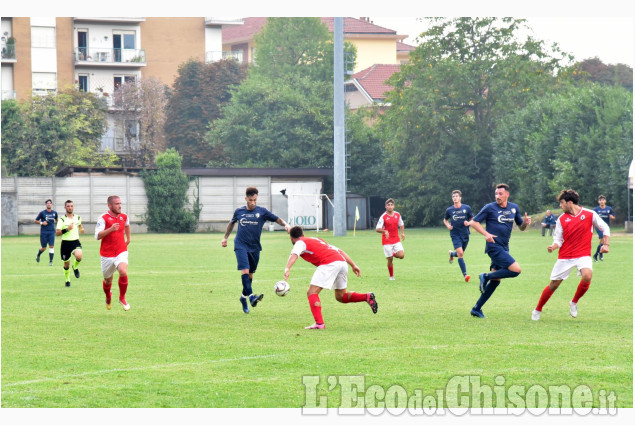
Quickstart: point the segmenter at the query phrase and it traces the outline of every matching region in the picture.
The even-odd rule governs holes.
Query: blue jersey
[[[35,219],[37,221],[47,221],[49,225],[43,226],[41,224],[41,232],[55,233],[56,227],[56,220],[58,219],[58,215],[56,211],[52,210],[49,213],[46,209],[41,211]]]
[[[461,204],[460,208],[455,208],[454,205],[447,208],[445,214],[444,218],[451,224],[453,228],[450,232],[451,235],[464,236],[469,236],[469,226],[464,226],[464,221],[469,221],[473,218],[473,214],[470,206],[465,204]]]
[[[510,202],[508,202],[505,208],[500,207],[495,201],[484,206],[481,210],[472,220],[479,222],[485,221],[485,226],[488,233],[497,236],[494,240],[496,244],[508,247],[514,221],[519,227],[523,222],[518,205]],[[486,250],[489,243],[490,242],[486,242]]]
[[[554,213],[549,216],[545,215],[544,220],[543,218],[543,223],[549,226],[557,224],[556,223],[557,218]]]
[[[252,210],[248,210],[246,206],[236,209],[231,221],[233,223],[238,223],[238,227],[234,243],[234,250],[244,250],[248,252],[261,251],[260,239],[262,228],[266,221],[270,221],[274,222],[278,220],[278,217],[265,208],[257,206]]]
[[[594,208],[594,210],[606,224],[610,226],[610,215],[615,215],[614,211],[611,207],[607,205],[603,208],[602,209],[599,205]]]

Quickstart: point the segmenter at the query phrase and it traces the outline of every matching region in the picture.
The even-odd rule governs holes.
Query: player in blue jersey
[[[521,272],[520,266],[509,253],[509,242],[514,221],[523,232],[531,222],[531,218],[525,214],[522,218],[518,205],[507,201],[510,193],[508,184],[501,183],[496,186],[495,195],[496,202],[486,204],[481,210],[470,222],[472,228],[485,236],[486,240],[485,251],[491,259],[490,273],[483,273],[479,275],[479,288],[482,294],[471,311],[472,317],[485,318],[481,308],[491,296],[500,283],[500,279],[517,277]],[[486,229],[479,223],[485,221]]]
[[[465,281],[469,283],[470,277],[467,273],[466,267],[463,256],[469,242],[469,222],[474,217],[470,206],[462,203],[461,199],[462,194],[460,190],[453,190],[452,195],[453,206],[447,207],[443,221],[446,227],[450,230],[450,234],[454,250],[449,250],[449,261],[451,265],[455,257],[458,257],[458,262]]]
[[[48,244],[49,250],[49,266],[53,266],[54,250],[54,244],[56,232],[56,224],[58,220],[58,215],[56,211],[52,210],[52,200],[48,198],[45,202],[46,209],[41,211],[35,219],[34,222],[40,225],[40,237],[41,247],[38,251],[36,258],[36,262],[40,263],[40,256],[45,250]]]
[[[610,220],[615,218],[614,211],[611,207],[606,205],[606,198],[603,194],[598,197],[598,204],[600,204],[593,209],[607,225],[610,226]],[[603,262],[603,254],[600,250],[603,245],[603,233],[599,228],[595,228],[599,238],[600,242],[593,257],[594,261],[597,262],[599,256],[599,260]]]
[[[286,222],[265,208],[256,205],[258,197],[258,189],[254,187],[246,187],[246,206],[236,209],[231,220],[228,224],[226,232],[221,242],[222,247],[226,247],[228,238],[237,222],[238,227],[234,242],[234,249],[237,261],[237,269],[240,270],[243,289],[240,299],[244,313],[249,313],[249,303],[254,308],[265,294],[254,294],[252,290],[253,275],[257,268],[262,247],[260,243],[262,228],[266,221],[275,222],[284,227],[288,234],[290,227]]]

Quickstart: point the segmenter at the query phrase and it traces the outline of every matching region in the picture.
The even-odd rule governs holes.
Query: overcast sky
[[[634,49],[634,21],[632,17],[613,18],[605,17],[552,17],[550,18],[527,18],[528,24],[534,31],[534,37],[547,41],[549,46],[554,42],[559,44],[561,49],[574,55],[578,61],[597,56],[605,63],[609,64],[622,63],[633,67]],[[425,29],[426,25],[422,20],[412,17],[406,18],[384,17],[371,17],[371,21],[378,25],[395,30],[400,34],[407,34],[406,44],[417,45],[416,38]]]

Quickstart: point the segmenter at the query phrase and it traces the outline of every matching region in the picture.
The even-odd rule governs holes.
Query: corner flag
[[[354,231],[354,236],[355,234],[356,228],[356,224],[359,219],[360,219],[360,215],[359,211],[358,206],[356,206],[355,213]]]

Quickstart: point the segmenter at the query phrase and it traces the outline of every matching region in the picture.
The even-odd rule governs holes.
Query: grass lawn
[[[405,260],[395,260],[396,281],[389,281],[378,233],[362,230],[337,239],[329,232],[319,236],[347,251],[363,270],[361,279],[349,274],[349,290],[376,293],[380,312],[374,316],[366,303],[339,305],[330,290],[321,293],[326,330],[310,331],[302,329],[313,322],[305,292],[315,267],[299,259],[290,277],[291,292],[285,297],[274,296],[273,284],[281,278],[292,245],[284,232],[263,232],[260,265],[254,279],[254,290],[266,294],[262,302],[246,316],[238,302],[241,286],[231,240],[228,249],[220,246],[221,234],[164,235],[134,234],[130,254],[128,301],[132,309],[126,313],[116,301],[119,289],[113,284],[114,309],[105,309],[98,244],[90,234],[81,236],[84,254],[80,279],[72,278],[72,287],[65,288],[58,245],[53,268],[49,266],[46,252],[39,264],[34,261],[40,238],[32,236],[2,238],[2,358],[2,407],[301,407],[313,403],[304,385],[319,379],[316,397],[324,396],[329,407],[343,406],[343,382],[361,375],[366,389],[375,385],[387,390],[396,384],[410,396],[418,389],[425,396],[444,390],[446,403],[457,396],[448,386],[453,377],[480,377],[481,385],[511,387],[589,386],[596,407],[601,405],[602,391],[615,394],[617,407],[633,407],[633,235],[615,234],[611,239],[611,253],[594,265],[593,285],[579,303],[578,319],[569,317],[568,304],[580,280],[573,275],[564,282],[545,307],[540,322],[531,322],[531,315],[558,255],[546,253],[551,238],[540,236],[540,230],[512,233],[511,252],[524,270],[518,278],[505,280],[483,309],[488,319],[474,319],[468,313],[478,297],[478,275],[489,267],[482,236],[473,232],[465,257],[472,281],[464,283],[457,262],[448,265],[449,233],[444,229],[406,229]],[[493,402],[485,396],[483,404],[489,407]],[[340,376],[339,381],[329,381],[328,376]]]

